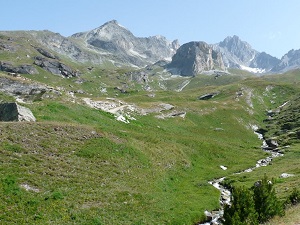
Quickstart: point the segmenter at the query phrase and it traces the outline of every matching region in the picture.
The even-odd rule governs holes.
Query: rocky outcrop
[[[55,60],[51,60],[38,56],[35,58],[34,64],[48,71],[53,74],[58,75],[60,75],[67,78],[76,77],[80,74],[78,73],[80,72],[72,70],[70,67],[60,62]]]
[[[46,96],[56,96],[60,95],[60,93],[52,88],[49,88],[43,85],[37,83],[29,82],[25,80],[21,77],[12,79],[10,79],[6,77],[0,77],[0,91],[8,95],[15,97],[17,101],[26,102],[31,102],[45,97]],[[47,92],[47,95],[43,95],[46,94]]]
[[[0,61],[0,71],[10,72],[11,73],[28,74],[37,74],[39,73],[35,67],[31,65],[21,65],[17,66],[13,65],[14,64],[10,62],[6,62]]]
[[[193,76],[200,73],[204,71],[214,70],[216,69],[225,70],[221,54],[215,51],[211,46],[204,42],[190,42],[183,45],[178,49],[176,53],[172,58],[172,62],[169,64],[167,66],[171,73],[186,76]]]
[[[3,103],[1,104],[0,105],[0,121],[34,121],[32,122],[36,121],[36,119],[30,109],[27,108],[19,105],[16,103]]]
[[[36,48],[37,51],[44,56],[51,59],[57,59],[59,58],[55,56],[55,55],[48,51],[42,48]]]

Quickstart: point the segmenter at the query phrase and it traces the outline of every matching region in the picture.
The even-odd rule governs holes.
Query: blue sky
[[[292,49],[300,49],[300,0],[294,0],[179,0],[8,0],[0,0],[1,5],[0,20],[0,30],[49,30],[68,36],[74,33],[93,29],[110,20],[115,19],[132,32],[135,36],[146,37],[160,34],[170,40],[179,39],[181,44],[191,41],[204,41],[211,44],[219,42],[228,36],[238,35],[243,40],[248,42],[252,47],[260,52],[264,51],[279,58]]]

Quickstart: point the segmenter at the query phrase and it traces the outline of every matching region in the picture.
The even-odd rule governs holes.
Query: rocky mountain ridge
[[[97,51],[115,55],[123,62],[138,66],[143,66],[146,64],[152,64],[162,59],[170,59],[175,53],[179,46],[178,40],[168,41],[165,37],[157,35],[146,38],[142,38],[136,37],[128,30],[122,26],[115,20],[106,23],[98,28],[94,29],[90,31],[86,32],[77,33],[71,36],[71,38],[87,46],[87,48]]]
[[[216,44],[212,45],[215,50],[221,53],[224,63],[227,68],[236,68],[256,73],[263,73],[270,72],[274,67],[280,63],[280,60],[264,52],[259,52],[252,48],[250,44],[246,42],[241,40],[238,36],[234,35],[233,37],[226,37],[223,41]]]
[[[177,70],[178,74],[188,75],[192,76],[203,71],[210,70],[216,68],[223,70],[234,68],[245,70],[258,74],[267,73],[281,73],[300,67],[300,57],[299,50],[291,50],[280,59],[272,56],[264,52],[259,52],[252,48],[250,44],[242,40],[237,36],[227,37],[222,41],[216,44],[209,44],[212,49],[210,54],[214,54],[215,58],[207,55],[208,47],[200,48],[196,51],[191,51],[182,58],[183,62],[178,56],[182,54],[178,40],[170,41],[160,35],[148,37],[147,38],[134,36],[129,30],[119,24],[116,20],[112,20],[95,29],[85,32],[76,33],[68,37],[49,31],[16,31],[9,32],[1,31],[0,35],[7,37],[11,41],[1,41],[0,46],[0,51],[11,52],[16,52],[20,50],[20,46],[12,45],[14,36],[22,37],[28,41],[34,43],[34,49],[44,56],[47,52],[46,58],[50,59],[52,68],[53,61],[56,64],[55,69],[57,74],[64,74],[62,67],[69,65],[60,66],[59,58],[56,54],[60,56],[69,58],[76,63],[90,63],[96,65],[109,63],[115,66],[129,66],[142,68],[162,60],[170,61],[173,60],[167,68],[173,68],[173,72]],[[19,69],[14,67],[8,62],[2,62],[1,70],[6,71],[23,71],[30,65],[25,65]],[[74,74],[71,68],[68,73],[68,77],[71,72]],[[34,68],[30,68],[30,73],[33,73]],[[221,63],[219,55],[221,56],[222,61]],[[49,71],[49,67],[44,69]],[[184,65],[185,69],[180,68]]]

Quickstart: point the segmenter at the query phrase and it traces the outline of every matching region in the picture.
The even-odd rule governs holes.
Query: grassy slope
[[[233,175],[228,177],[234,185],[243,185],[248,187],[252,186],[254,182],[262,178],[262,174],[266,174],[270,179],[273,178],[276,191],[279,198],[283,201],[285,201],[292,191],[294,187],[298,188],[300,185],[300,178],[299,180],[300,172],[299,167],[300,145],[296,133],[299,129],[298,121],[299,109],[298,105],[299,91],[297,87],[292,85],[289,81],[296,79],[300,72],[294,71],[286,75],[286,79],[279,76],[275,77],[277,88],[281,86],[281,94],[289,92],[290,98],[281,97],[280,93],[273,88],[273,92],[277,93],[277,97],[275,96],[271,97],[272,102],[280,97],[284,103],[287,99],[291,101],[281,111],[278,115],[274,116],[274,120],[266,124],[262,124],[263,127],[267,126],[268,128],[267,137],[277,137],[282,145],[290,145],[290,148],[286,149],[284,157],[275,158],[270,166],[259,168],[250,173],[246,173],[239,175]],[[296,224],[299,219],[299,207],[295,207],[287,210],[286,216],[282,218],[274,218],[269,224]],[[294,174],[294,176],[287,178],[279,178],[282,173]],[[286,131],[283,128],[287,123],[291,125],[291,129]],[[274,106],[268,109],[274,109],[276,105],[270,104]],[[263,79],[270,80],[270,76]],[[273,85],[276,83],[272,81]]]
[[[300,209],[300,205],[293,207],[286,210],[286,215],[283,217],[276,217],[274,218],[269,222],[264,225],[295,225],[300,224],[300,215],[299,213]]]
[[[176,110],[188,112],[186,118],[157,119],[152,115],[142,116],[136,115],[137,120],[127,125],[116,121],[112,115],[69,102],[64,94],[53,100],[44,100],[27,105],[37,118],[38,123],[0,123],[1,174],[0,193],[1,199],[0,208],[2,212],[0,219],[2,223],[36,224],[192,224],[202,219],[204,209],[212,210],[218,207],[219,192],[206,182],[217,177],[225,176],[254,165],[256,160],[264,155],[260,149],[260,142],[249,127],[249,124],[261,124],[265,117],[264,111],[280,105],[295,92],[295,87],[289,84],[279,84],[259,78],[243,79],[249,74],[242,74],[243,78],[233,76],[224,76],[216,78],[198,75],[181,93],[170,91],[158,91],[155,98],[148,98],[146,92],[138,91],[139,85],[128,82],[132,91],[127,94],[121,94],[112,89],[127,80],[122,76],[124,71],[105,68],[97,68],[89,73],[83,65],[77,65],[67,62],[81,70],[85,81],[82,85],[74,83],[75,79],[64,79],[39,69],[40,75],[25,75],[34,80],[74,91],[80,89],[88,92],[82,96],[96,98],[115,97],[142,107],[149,107],[162,103],[174,104]],[[298,174],[295,162],[298,160],[297,145],[285,157],[280,159],[271,167],[263,168],[239,179],[249,185],[265,172],[276,174],[289,164],[292,172]],[[208,101],[198,101],[197,97],[216,90],[220,91],[219,95]],[[183,80],[165,81],[166,86],[175,90]],[[21,189],[20,184],[26,184],[39,189],[38,193]],[[281,182],[282,186],[298,184],[297,177]],[[247,102],[247,97],[250,90],[253,109]],[[15,56],[9,55],[0,55],[7,60],[13,60]],[[32,59],[26,59],[25,51],[21,58],[30,64]],[[107,87],[108,93],[104,94],[99,91],[103,87]],[[229,169],[225,171],[220,169],[219,165],[226,165]],[[238,98],[236,93],[242,90],[245,94]],[[266,87],[270,85],[275,88],[267,92]],[[2,95],[0,99],[9,100],[8,96]]]
[[[69,224],[96,223],[100,221],[104,224],[190,224],[200,220],[205,209],[213,209],[218,207],[218,191],[206,183],[208,180],[226,175],[252,165],[262,154],[259,148],[260,143],[247,125],[260,114],[249,115],[245,109],[246,105],[242,100],[238,102],[234,101],[235,92],[239,85],[223,86],[222,93],[212,101],[197,101],[197,96],[214,87],[208,87],[204,90],[193,90],[181,93],[165,92],[158,92],[153,103],[166,102],[174,105],[179,109],[188,111],[186,119],[178,118],[160,120],[151,115],[140,117],[129,125],[115,121],[111,115],[62,100],[37,102],[29,106],[40,122],[35,124],[26,123],[21,125],[14,123],[2,123],[2,160],[7,166],[1,168],[2,186],[7,185],[7,179],[13,181],[8,191],[1,192],[5,200],[1,207],[5,212],[1,219],[5,222],[27,223],[34,221],[38,224],[49,222]],[[121,99],[139,104],[148,100],[145,93],[125,94]],[[40,189],[39,193],[26,192],[17,185],[26,183]],[[94,137],[90,135],[94,129],[103,137]],[[223,171],[218,167],[225,164],[230,169]],[[249,81],[247,85],[251,85],[254,81]],[[224,129],[216,131],[215,127]]]

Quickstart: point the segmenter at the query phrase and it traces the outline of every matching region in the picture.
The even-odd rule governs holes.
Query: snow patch
[[[172,57],[167,57],[163,59],[167,61],[170,62],[172,61]]]
[[[241,65],[240,64],[240,68],[243,70],[245,70],[252,73],[262,73],[266,72],[265,69],[257,68],[253,68]]]
[[[130,49],[129,52],[131,55],[140,57],[145,59],[148,57],[145,55],[143,55],[132,49]]]

